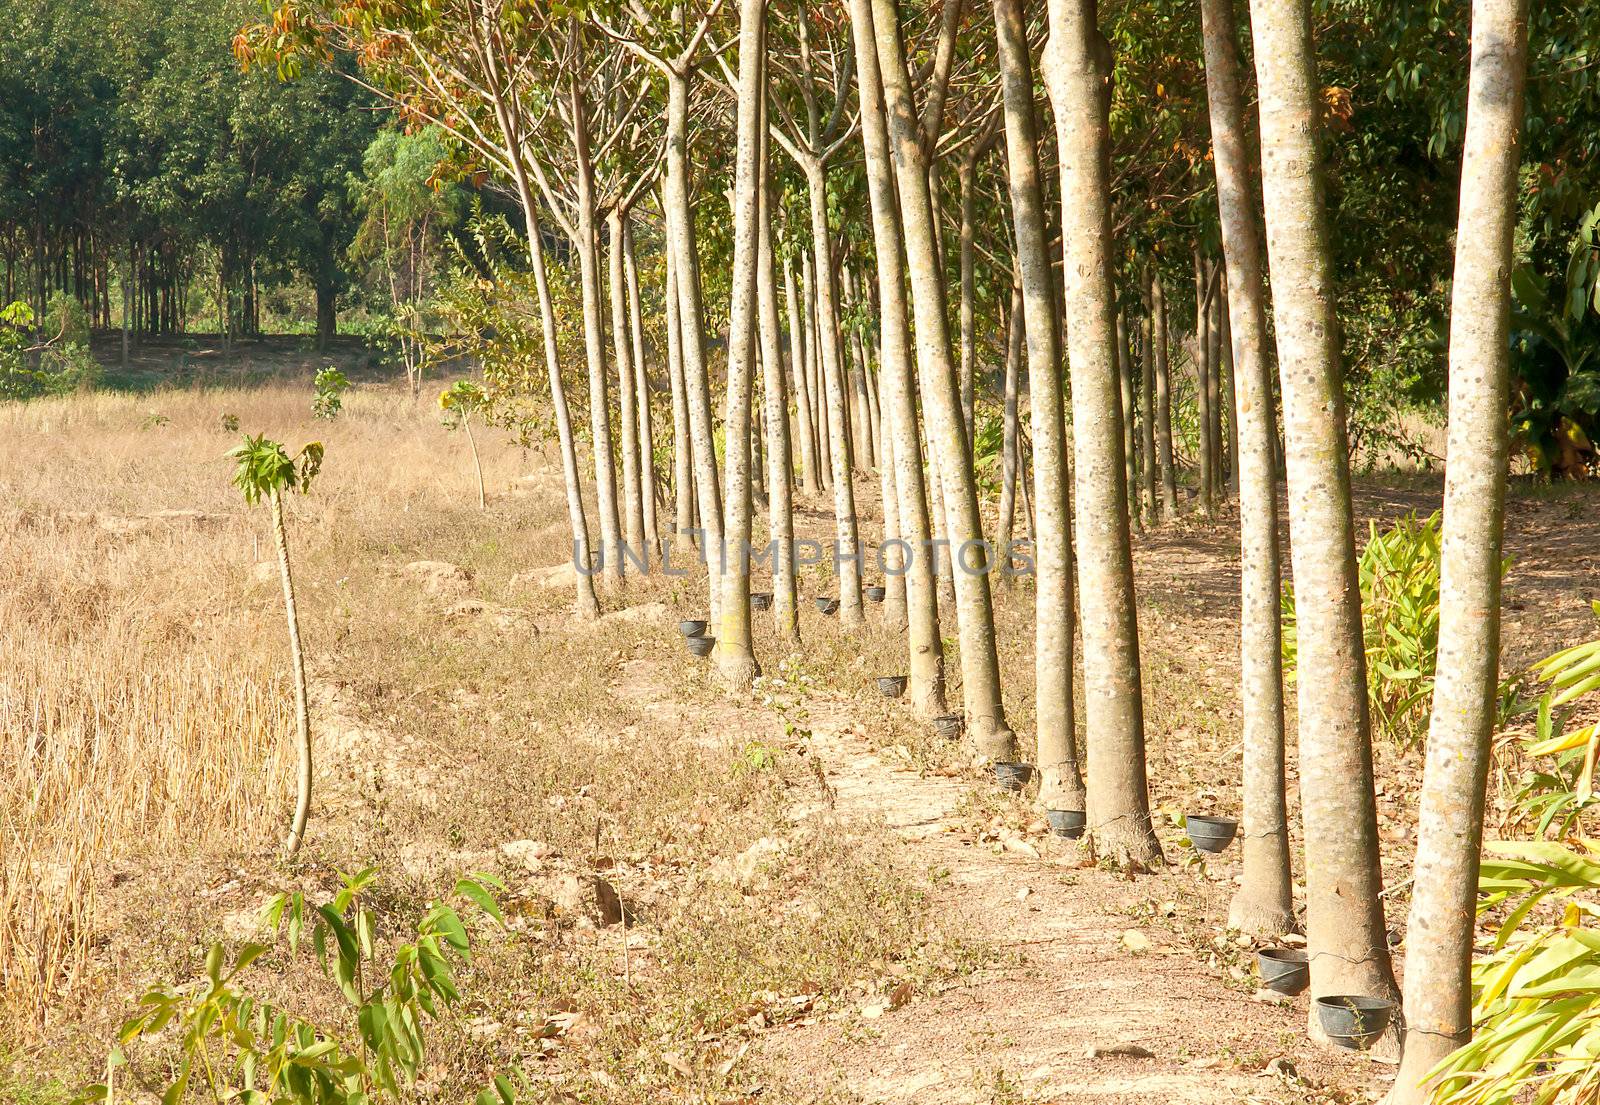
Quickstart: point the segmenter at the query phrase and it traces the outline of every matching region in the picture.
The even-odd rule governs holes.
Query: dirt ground
[[[1182,812],[1238,813],[1237,535],[1228,511],[1214,523],[1177,522],[1136,541],[1153,804],[1169,865],[1140,877],[1080,865],[1077,851],[1051,838],[1027,801],[1003,794],[903,710],[872,693],[873,677],[897,669],[902,645],[873,626],[853,637],[804,605],[805,656],[781,666],[769,636],[757,642],[769,677],[752,696],[728,699],[678,642],[675,621],[701,613],[703,582],[652,580],[605,600],[612,613],[593,629],[573,627],[557,590],[509,605],[517,573],[558,564],[562,509],[548,459],[493,449],[491,510],[432,528],[414,519],[344,546],[352,605],[386,611],[386,623],[311,602],[312,636],[336,659],[313,672],[321,776],[313,827],[326,855],[399,862],[418,895],[443,866],[500,865],[539,834],[588,832],[589,821],[560,822],[575,807],[592,812],[594,847],[558,840],[567,855],[600,854],[605,817],[632,818],[635,843],[598,865],[631,897],[704,895],[696,876],[660,873],[761,862],[803,887],[824,877],[787,856],[820,839],[883,865],[885,890],[907,877],[936,931],[958,935],[929,970],[880,957],[817,998],[797,965],[740,1025],[701,1034],[701,1044],[732,1056],[714,1079],[667,1053],[662,1090],[640,1082],[635,1099],[718,1103],[1269,1103],[1366,1101],[1382,1094],[1394,1069],[1363,1056],[1317,1050],[1305,1041],[1306,1000],[1260,1001],[1251,973],[1251,953],[1221,927],[1238,872],[1237,848],[1203,862],[1180,846]],[[1507,670],[1597,633],[1585,600],[1600,596],[1600,510],[1588,489],[1517,488],[1508,513]],[[124,926],[101,937],[125,962],[116,979],[181,976],[203,950],[203,937],[244,916],[276,874],[267,848],[126,864],[103,891]],[[680,794],[651,814],[652,794],[631,792],[625,760],[591,786],[566,775],[612,747],[682,764],[682,779],[765,746],[781,751],[788,766],[761,785],[771,809],[745,795],[709,812]],[[659,908],[656,933],[642,904],[639,933],[568,930],[562,963],[627,999],[671,941],[671,910]],[[1377,765],[1391,928],[1402,930],[1419,757],[1379,747]],[[1024,736],[1031,727],[1031,596],[1022,584],[998,596],[1008,710]],[[502,1005],[477,1009],[460,1054],[469,1074],[516,1050],[508,1024],[551,994],[510,977]],[[1359,527],[1437,508],[1438,478],[1415,476],[1359,484]],[[466,565],[437,595],[415,596],[420,581],[395,581],[395,565],[411,560]],[[539,1100],[590,1101],[575,1072],[548,1061]],[[69,1047],[87,1055],[111,1022],[117,995],[103,994]],[[707,823],[726,816],[743,834],[696,855]],[[723,980],[719,1023],[750,998],[748,982]],[[720,923],[775,902],[746,887]],[[164,894],[159,937],[138,929]],[[271,593],[251,592],[263,625],[273,617]],[[836,925],[820,939],[847,943],[863,936]],[[805,524],[826,529],[825,504],[813,503]],[[600,1064],[573,1039],[569,1064]],[[789,921],[757,938],[776,948]],[[691,936],[712,948],[713,928]]]

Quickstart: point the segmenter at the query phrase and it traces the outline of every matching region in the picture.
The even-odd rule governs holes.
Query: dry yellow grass
[[[81,976],[94,932],[96,877],[119,857],[268,841],[280,834],[291,777],[293,720],[276,586],[262,588],[261,601],[242,602],[254,564],[269,558],[264,513],[248,511],[230,484],[226,451],[238,438],[222,428],[224,414],[235,415],[242,431],[267,433],[293,444],[317,436],[328,443],[329,462],[312,495],[292,503],[291,541],[297,552],[328,547],[335,539],[382,529],[393,512],[457,506],[473,494],[462,441],[445,433],[429,405],[379,391],[357,391],[335,423],[314,423],[309,414],[309,388],[302,386],[128,395],[96,394],[0,408],[0,523],[0,762],[5,763],[0,805],[0,1022],[38,1023]],[[490,477],[503,481],[515,455],[491,446],[486,452]]]

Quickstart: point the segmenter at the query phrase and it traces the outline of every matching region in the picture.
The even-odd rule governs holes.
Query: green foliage
[[[1600,722],[1567,727],[1577,701],[1600,688],[1600,639],[1560,651],[1534,667],[1532,674],[1548,687],[1537,702],[1534,731],[1519,737],[1526,755],[1546,763],[1536,763],[1524,776],[1513,801],[1517,820],[1532,822],[1535,835],[1542,837],[1553,832],[1564,837],[1578,826],[1582,814],[1600,800],[1594,793],[1593,778],[1600,749]],[[1592,605],[1600,616],[1600,601]]]
[[[398,1101],[416,1082],[423,1063],[428,1026],[461,1001],[456,966],[471,960],[471,943],[464,915],[448,902],[431,902],[410,940],[383,955],[379,917],[365,897],[378,872],[372,867],[342,879],[342,888],[326,903],[309,906],[300,892],[276,894],[261,918],[270,943],[245,943],[230,958],[222,943],[211,944],[198,986],[156,987],[139,999],[140,1010],[122,1025],[104,1082],[85,1088],[78,1103],[113,1102],[115,1073],[128,1062],[120,1048],[151,1037],[175,1038],[176,1048],[162,1102],[177,1105],[193,1087],[217,1101],[236,1099],[244,1105],[360,1105]],[[315,1024],[253,993],[248,985],[253,967],[283,944],[291,958],[299,954],[303,936],[309,930],[316,960],[343,998],[350,1018],[340,1025]],[[504,886],[491,875],[479,873],[456,882],[452,898],[504,925],[493,891]]]
[[[336,417],[342,408],[342,395],[351,385],[347,377],[336,367],[328,366],[318,372],[315,378],[315,393],[312,404],[314,416],[320,419],[331,420]]]
[[[87,349],[87,325],[82,312],[74,300],[59,295],[51,300],[51,314],[46,316],[46,340],[35,345],[30,338],[35,322],[34,312],[26,303],[16,302],[0,307],[0,400],[23,400],[65,394],[95,386],[100,380],[100,370]]]
[[[460,379],[439,394],[438,404],[448,426],[453,427],[463,423],[486,406],[487,399],[483,388],[469,380]]]
[[[291,457],[283,445],[261,435],[254,437],[246,436],[244,442],[228,453],[237,462],[232,482],[243,494],[247,503],[253,505],[265,497],[271,499],[285,491],[307,492],[313,480],[319,472],[324,458],[324,446],[319,442],[308,443]]]
[[[1369,705],[1376,733],[1405,746],[1416,746],[1426,738],[1438,652],[1441,520],[1437,511],[1423,522],[1412,513],[1381,533],[1375,521],[1358,561]],[[1282,645],[1286,678],[1292,681],[1297,675],[1297,621],[1294,588],[1286,583],[1282,597]]]

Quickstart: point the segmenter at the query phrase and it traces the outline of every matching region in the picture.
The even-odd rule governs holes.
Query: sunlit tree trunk
[[[877,467],[873,410],[866,344],[858,327],[852,324],[848,335],[851,352],[850,373],[852,404],[851,428],[856,464],[865,470]],[[847,262],[842,267],[842,277],[847,317],[858,317],[863,300],[851,266]]]
[[[571,80],[572,138],[576,164],[578,253],[583,311],[584,337],[589,376],[591,443],[594,459],[597,504],[601,534],[602,579],[612,586],[621,586],[624,570],[610,419],[598,255],[594,169],[590,158],[587,109],[578,79]],[[575,31],[572,42],[579,41]]]
[[[940,632],[935,581],[929,554],[930,525],[914,387],[895,172],[886,126],[883,86],[875,47],[872,0],[850,0],[850,18],[856,54],[865,165],[873,230],[879,294],[880,346],[880,382],[884,392],[883,415],[887,452],[894,466],[895,489],[900,511],[900,536],[909,546],[906,576],[910,702],[925,717],[946,713],[943,647]]]
[[[766,0],[739,0],[739,78],[737,91],[733,246],[725,417],[725,535],[729,545],[727,566],[723,573],[716,648],[719,671],[727,687],[748,689],[758,671],[752,648],[750,605],[750,549],[752,542],[751,452],[751,409],[754,368],[757,352],[760,193],[765,183],[763,125]]]
[[[1222,407],[1227,417],[1228,431],[1226,494],[1237,497],[1240,487],[1239,459],[1240,451],[1240,422],[1235,368],[1236,359],[1233,347],[1231,294],[1227,285],[1228,275],[1224,265],[1220,295],[1223,308],[1221,315],[1221,371]]]
[[[618,378],[619,442],[622,455],[622,497],[624,532],[628,548],[648,565],[648,554],[644,539],[644,511],[636,402],[635,369],[629,335],[623,237],[623,220],[620,212],[613,207],[606,215],[608,246],[608,285],[613,345]]]
[[[1222,434],[1221,376],[1222,346],[1226,310],[1224,304],[1225,291],[1221,286],[1221,265],[1213,263],[1211,267],[1213,286],[1210,295],[1211,307],[1207,331],[1208,340],[1206,381],[1209,418],[1211,493],[1212,506],[1226,497],[1224,470],[1224,446]]]
[[[693,449],[694,472],[703,554],[707,564],[710,618],[714,625],[720,623],[721,574],[726,552],[723,541],[721,498],[714,444],[714,426],[706,362],[704,323],[689,185],[690,163],[688,153],[688,77],[675,73],[667,79],[668,92],[666,166],[663,191],[667,227],[675,263],[679,321],[689,427]]]
[[[1274,399],[1267,362],[1263,235],[1251,162],[1233,0],[1202,0],[1204,50],[1229,314],[1240,322],[1232,338],[1237,369],[1239,441],[1232,454],[1240,482],[1241,572],[1240,652],[1243,756],[1242,881],[1230,904],[1229,925],[1254,936],[1269,937],[1292,931],[1295,925],[1287,828],[1276,481],[1273,459]]]
[[[772,546],[773,624],[781,639],[794,645],[800,641],[798,614],[793,523],[793,469],[787,392],[776,289],[776,276],[771,225],[772,187],[763,179],[759,217],[758,298],[768,471],[769,537]],[[764,177],[769,168],[766,154],[760,158]]]
[[[695,494],[690,426],[682,356],[682,342],[677,293],[677,265],[669,236],[664,245],[666,276],[664,295],[669,377],[673,418],[674,495],[675,506],[673,550],[683,568],[695,551],[690,530],[695,525]]]
[[[1016,495],[1018,490],[1019,446],[1019,395],[1023,334],[1023,301],[1021,284],[1019,279],[1013,283],[1007,326],[1007,341],[1002,400],[1001,491],[997,513],[995,547],[1002,558],[1000,582],[1009,586],[1014,577],[1007,558],[1015,540]]]
[[[1432,1096],[1421,1083],[1429,1070],[1471,1036],[1471,970],[1486,786],[1498,688],[1499,626],[1506,473],[1510,287],[1518,209],[1517,195],[1528,37],[1527,0],[1475,0],[1472,11],[1471,60],[1451,311],[1449,419],[1441,560],[1439,652],[1421,800],[1411,910],[1406,939],[1404,1052],[1392,1099],[1398,1105],[1425,1105]]]
[[[313,749],[309,720],[306,672],[298,622],[289,551],[280,489],[274,485],[269,494],[274,539],[280,571],[294,680],[297,735],[297,788],[295,808],[286,847],[287,856],[295,857],[303,843],[309,815],[313,781]]]
[[[873,27],[899,198],[913,308],[921,390],[934,445],[953,554],[964,697],[968,729],[980,754],[991,760],[1013,760],[1017,745],[1003,711],[987,559],[981,547],[982,536],[970,455],[961,414],[959,387],[950,347],[943,279],[938,260],[937,233],[928,186],[927,158],[923,150],[900,33],[896,0],[872,0]]]
[[[1142,487],[1146,522],[1153,527],[1159,522],[1157,491],[1158,470],[1156,449],[1155,416],[1156,410],[1155,329],[1152,291],[1148,270],[1145,275],[1145,301],[1147,312],[1141,328],[1142,340],[1140,400],[1141,413],[1140,430]]]
[[[641,464],[641,494],[643,502],[643,521],[645,540],[652,556],[659,556],[661,548],[657,505],[659,489],[654,457],[654,438],[650,384],[644,356],[643,323],[632,217],[630,213],[624,216],[623,244],[627,286],[630,341],[635,374],[635,392],[637,397],[638,441]]]
[[[818,462],[813,428],[814,424],[808,376],[809,355],[808,330],[797,291],[792,260],[786,254],[782,263],[786,304],[789,321],[791,368],[795,384],[797,415],[796,436],[800,439],[801,469],[801,487],[806,494],[820,495],[822,490],[818,477]]]
[[[1023,333],[1026,337],[1037,536],[1034,550],[1036,725],[1041,786],[1039,800],[1049,810],[1085,810],[1085,795],[1076,751],[1072,673],[1074,612],[1068,454],[1062,376],[1061,324],[1037,150],[1040,144],[1034,101],[1034,79],[1023,0],[993,0],[1004,106],[1008,182],[1017,249]]]
[[[1095,0],[1049,0],[1049,37],[1041,59],[1042,74],[1054,109],[1060,158],[1067,289],[1067,325],[1073,431],[1076,542],[1084,663],[1084,686],[1089,782],[1087,832],[1096,850],[1121,862],[1151,866],[1163,858],[1150,821],[1145,763],[1141,673],[1123,461],[1110,209],[1109,123],[1111,48],[1098,28]]]
[[[975,142],[962,160],[958,172],[959,196],[959,305],[958,310],[960,353],[959,379],[964,428],[969,442],[974,441],[975,425],[976,297],[975,283],[976,259],[974,219],[976,202],[975,181],[978,162],[985,148],[983,143]]]
[[[841,354],[831,233],[827,221],[825,167],[814,159],[805,165],[810,207],[814,281],[819,360],[826,397],[825,405],[829,463],[833,486],[837,575],[840,606],[838,614],[841,624],[849,629],[863,624],[859,530],[854,497],[851,447],[843,360]]]
[[[1341,994],[1397,997],[1387,942],[1381,889],[1362,627],[1353,531],[1342,372],[1317,132],[1322,111],[1311,39],[1310,0],[1251,0],[1260,117],[1265,221],[1285,424],[1292,561],[1297,604],[1299,763],[1306,860],[1307,930],[1313,996]],[[1325,1039],[1314,1015],[1310,1016],[1311,1035]]]

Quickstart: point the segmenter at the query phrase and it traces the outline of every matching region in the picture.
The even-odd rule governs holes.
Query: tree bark
[[[723,573],[716,649],[719,671],[726,687],[747,690],[759,670],[753,655],[750,606],[750,549],[752,542],[751,452],[751,414],[758,308],[760,193],[766,180],[762,160],[766,0],[739,0],[739,79],[737,91],[733,246],[725,417],[725,536],[729,545],[728,564]]]
[[[849,630],[864,624],[861,587],[861,550],[852,476],[852,455],[843,362],[841,354],[831,233],[827,221],[825,166],[813,158],[805,164],[810,211],[819,360],[826,397],[826,427],[834,503],[837,577],[840,623]]]
[[[1141,676],[1123,458],[1117,359],[1110,200],[1109,122],[1111,47],[1098,28],[1095,0],[1049,0],[1049,36],[1040,63],[1056,121],[1061,174],[1074,461],[1078,594],[1083,637],[1085,707],[1089,772],[1087,831],[1095,850],[1120,862],[1148,866],[1162,862],[1162,854],[1150,820],[1145,762]]]
[[[1229,925],[1253,936],[1272,938],[1295,928],[1287,828],[1276,481],[1273,459],[1274,401],[1267,361],[1263,236],[1248,143],[1243,82],[1232,0],[1202,0],[1203,39],[1229,315],[1240,322],[1232,334],[1238,386],[1236,417],[1240,439],[1232,454],[1240,485],[1241,569],[1240,645],[1243,760],[1242,882],[1230,905]]]
[[[795,386],[798,425],[796,431],[801,447],[801,487],[806,494],[820,495],[822,490],[818,477],[818,463],[811,396],[808,375],[809,354],[808,329],[797,292],[792,259],[786,255],[782,264],[789,325],[791,356],[790,360]]]
[[[920,378],[952,545],[967,727],[981,755],[994,761],[1010,761],[1016,756],[1016,738],[1006,722],[1002,702],[987,563],[973,563],[974,550],[982,557],[982,535],[968,444],[961,415],[959,388],[950,345],[943,280],[938,260],[937,231],[928,184],[928,160],[922,147],[922,133],[914,108],[898,20],[897,0],[871,0],[874,34],[899,199],[912,298]]]
[[[1362,626],[1353,531],[1342,373],[1323,188],[1316,137],[1321,111],[1308,0],[1251,0],[1260,113],[1265,221],[1285,422],[1292,561],[1297,600],[1299,755],[1306,862],[1308,936],[1312,993],[1396,998],[1381,892]],[[1326,1042],[1315,1016],[1310,1017],[1311,1036]]]
[[[575,77],[571,83],[570,96],[573,115],[571,136],[575,154],[577,198],[577,222],[584,337],[589,376],[591,435],[601,536],[602,579],[614,588],[623,584],[624,570],[609,408],[598,260],[595,181],[589,146],[587,111],[579,80]]]
[[[1227,273],[1224,265],[1222,293],[1221,334],[1221,369],[1222,407],[1228,420],[1228,435],[1226,494],[1237,498],[1240,488],[1239,458],[1240,454],[1240,423],[1238,403],[1238,392],[1235,369],[1236,361],[1233,345],[1232,307],[1227,284]]]
[[[714,426],[706,361],[704,323],[690,193],[690,163],[688,151],[688,75],[675,72],[668,78],[666,165],[663,190],[667,226],[675,263],[680,335],[699,521],[702,531],[701,552],[707,566],[710,622],[720,624],[721,574],[726,559],[722,528],[722,507],[714,442]]]
[[[1002,400],[1003,406],[1001,460],[1002,471],[1000,500],[998,505],[995,544],[1002,559],[1000,582],[1009,587],[1014,578],[1008,551],[1013,547],[1014,541],[1019,459],[1019,394],[1023,336],[1023,298],[1020,280],[1013,283],[1007,330],[1007,343]]]
[[[612,342],[617,370],[620,448],[622,455],[622,506],[626,547],[648,567],[650,561],[644,538],[644,510],[636,401],[635,370],[629,336],[622,214],[614,207],[606,213],[608,245],[608,295],[610,307]]]
[[[1155,275],[1152,286],[1152,305],[1156,417],[1155,429],[1161,497],[1160,520],[1168,521],[1178,517],[1177,485],[1173,454],[1168,326],[1168,318],[1163,284],[1160,275]]]
[[[1127,325],[1126,312],[1119,311],[1117,315],[1117,347],[1120,405],[1122,417],[1125,483],[1130,525],[1135,534],[1142,532],[1138,499],[1139,489],[1136,467],[1136,411],[1132,375],[1132,356],[1129,343],[1131,338]]]
[[[1140,403],[1141,409],[1141,474],[1146,522],[1153,527],[1159,523],[1157,491],[1157,465],[1155,419],[1156,410],[1155,327],[1154,297],[1148,270],[1144,275],[1146,317],[1141,327],[1142,339]]]
[[[766,156],[762,157],[761,207],[758,216],[758,297],[768,470],[769,537],[773,547],[773,622],[780,639],[791,644],[800,643],[793,522],[793,461],[781,333],[776,290],[776,277],[771,226],[772,188],[765,175],[770,171]]]
[[[313,780],[312,740],[310,732],[306,673],[299,629],[281,491],[273,487],[270,499],[274,537],[280,571],[290,649],[295,692],[298,764],[296,805],[285,850],[291,858],[297,854],[303,842],[309,815]]]
[[[677,264],[669,236],[664,245],[666,275],[665,286],[665,307],[669,377],[673,417],[674,493],[674,550],[685,558],[693,556],[694,544],[690,532],[695,520],[695,493],[687,395],[683,369],[681,328],[677,289]]]
[[[892,458],[901,538],[909,546],[905,576],[907,596],[909,687],[911,706],[926,718],[946,713],[944,657],[939,624],[936,587],[930,556],[930,521],[915,397],[895,170],[886,127],[883,84],[874,40],[873,0],[850,0],[850,19],[856,54],[864,154],[878,275],[880,336],[880,382],[884,392],[883,413],[888,455]]]
[[[1471,1036],[1471,965],[1486,785],[1497,698],[1504,505],[1508,454],[1506,415],[1509,385],[1510,270],[1513,264],[1528,35],[1527,0],[1474,0],[1471,29],[1471,61],[1451,311],[1448,451],[1443,509],[1439,649],[1419,816],[1415,876],[1407,935],[1404,1052],[1392,1098],[1396,1105],[1425,1105],[1433,1096],[1423,1081],[1430,1069]]]
[[[627,289],[630,342],[634,367],[641,493],[645,542],[651,556],[659,556],[662,548],[659,530],[658,507],[659,485],[654,460],[654,434],[652,420],[651,388],[644,355],[643,323],[632,214],[624,213],[623,242]]]
[[[1208,267],[1197,245],[1193,251],[1196,322],[1193,346],[1193,362],[1195,367],[1198,438],[1196,451],[1197,473],[1197,500],[1199,512],[1203,518],[1209,519],[1214,515],[1213,502],[1214,477],[1212,468],[1214,453],[1210,378],[1211,374],[1211,313],[1208,293],[1210,281]]]
[[[1040,143],[1034,99],[1034,77],[1023,0],[993,0],[1004,107],[1008,185],[1017,247],[1022,331],[1026,338],[1037,526],[1035,549],[1035,657],[1037,745],[1041,776],[1040,801],[1048,810],[1085,810],[1085,793],[1077,757],[1072,676],[1073,640],[1072,526],[1068,494],[1069,468],[1062,376],[1061,324],[1038,155]]]

